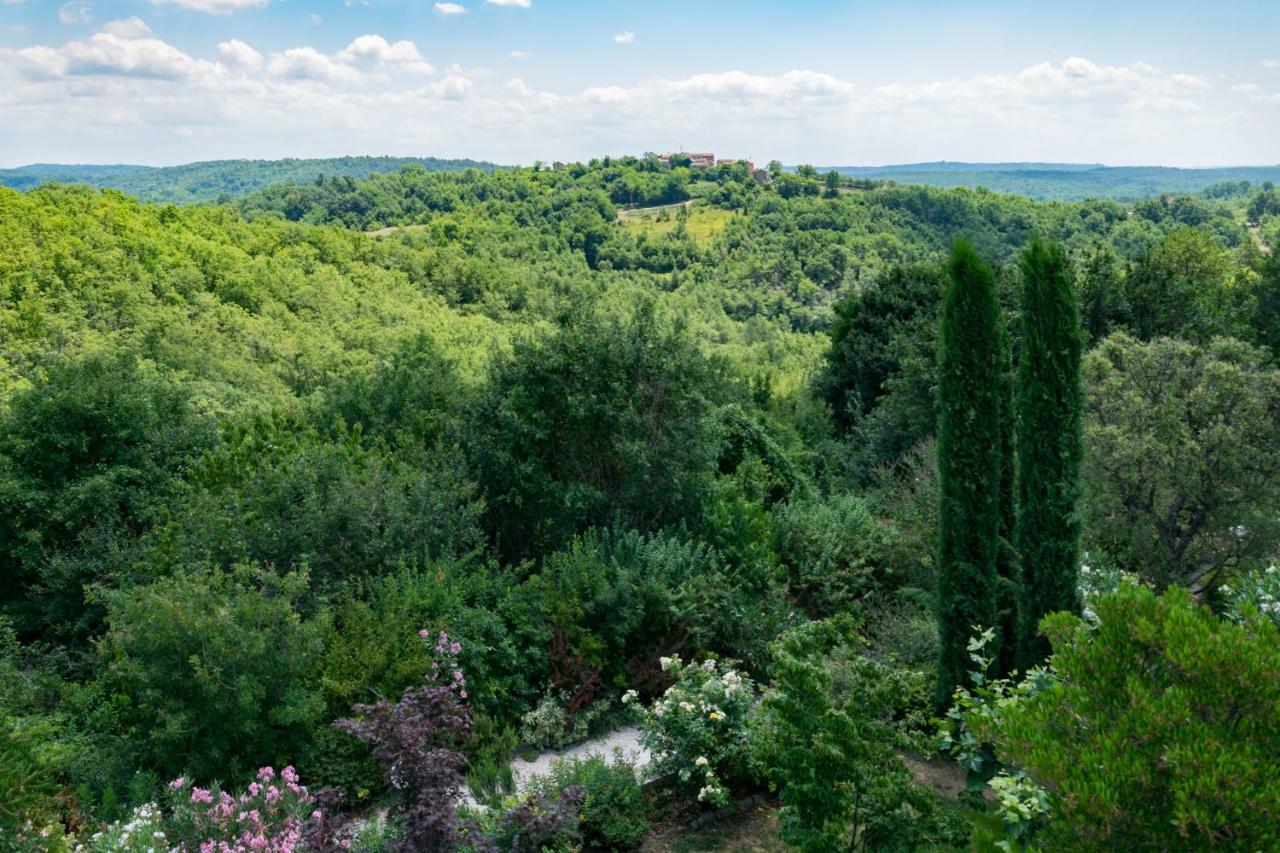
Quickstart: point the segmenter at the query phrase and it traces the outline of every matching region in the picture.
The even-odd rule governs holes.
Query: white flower
[[[627,691],[622,695],[621,700],[622,704],[628,704],[638,698],[638,692],[633,689]]]
[[[707,758],[704,756],[699,756],[695,761],[696,766],[705,766],[709,763]]]
[[[674,659],[671,657],[660,657],[660,660],[659,660],[662,671],[669,671]]]

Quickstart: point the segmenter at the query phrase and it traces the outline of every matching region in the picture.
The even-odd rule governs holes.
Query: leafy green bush
[[[804,500],[786,503],[777,513],[777,551],[793,595],[808,612],[823,617],[845,610],[857,599],[896,580],[886,576],[884,560],[885,549],[892,532],[864,498],[847,493],[824,501]]]
[[[910,691],[893,669],[861,656],[852,647],[861,644],[848,617],[804,624],[784,634],[775,644],[771,682],[752,721],[753,760],[778,790],[782,802],[781,835],[788,844],[806,851],[912,849],[926,843],[955,840],[963,830],[940,809],[933,795],[916,784],[893,750],[912,742],[894,722]],[[918,678],[914,692],[927,703],[930,684]]]
[[[636,849],[649,829],[651,807],[636,776],[635,770],[616,753],[611,763],[599,755],[555,761],[550,773],[534,782],[530,790],[548,800],[555,799],[559,792],[571,786],[581,786],[585,793],[580,830],[587,849],[606,851],[626,851]]]
[[[200,781],[243,775],[266,759],[284,763],[305,751],[307,736],[323,714],[323,699],[315,680],[314,668],[321,646],[319,625],[301,619],[294,603],[308,590],[306,573],[279,575],[242,566],[234,571],[185,572],[149,585],[112,592],[107,596],[107,633],[101,644],[104,668],[99,684],[119,712],[124,740],[137,762],[173,777],[187,771]]]
[[[1177,587],[1160,596],[1145,587],[1124,587],[1095,603],[1099,624],[1092,630],[1075,617],[1055,613],[1042,624],[1052,643],[1055,680],[1023,701],[1007,705],[988,724],[975,720],[976,736],[994,742],[999,759],[1021,769],[1051,792],[1052,817],[1044,839],[1052,849],[1273,849],[1280,844],[1280,782],[1273,769],[1280,735],[1280,628],[1267,619],[1241,625],[1219,619]]]
[[[751,679],[726,664],[711,660],[686,664],[676,657],[662,659],[663,669],[676,678],[676,682],[643,714],[641,741],[655,756],[649,770],[656,779],[670,777],[676,786],[698,801],[722,808],[730,802],[730,788],[750,780],[747,743],[747,716],[754,700],[754,685]],[[630,693],[623,697],[626,704],[632,701],[635,695]]]

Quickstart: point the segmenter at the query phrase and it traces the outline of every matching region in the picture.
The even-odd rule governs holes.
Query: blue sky
[[[327,0],[0,0],[0,166],[42,161],[175,163],[197,159],[382,153],[473,157],[520,163],[683,147],[792,163],[873,164],[927,160],[1053,160],[1193,166],[1280,162],[1280,2],[1230,2],[959,2],[864,0],[860,2],[624,2],[600,0]]]

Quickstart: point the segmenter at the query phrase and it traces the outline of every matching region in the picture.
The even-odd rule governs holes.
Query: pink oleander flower
[[[276,775],[272,766],[264,766],[258,770],[257,778],[261,781],[266,782],[271,780]]]
[[[460,653],[461,648],[460,643],[454,642],[450,646],[450,650],[451,654],[456,655]]]
[[[213,800],[212,794],[209,790],[193,786],[190,798],[191,802],[196,803],[210,804]]]
[[[169,782],[168,787],[172,790],[177,790],[183,787],[186,781],[185,778],[181,776]]]
[[[265,798],[268,803],[273,803],[281,797],[281,793],[279,789],[273,785],[267,788]]]
[[[299,777],[298,776],[295,769],[292,765],[287,765],[281,772],[282,778],[288,783],[297,783]]]
[[[429,637],[430,632],[426,629],[421,629],[419,632],[419,636],[424,639]]]
[[[460,691],[459,696],[461,699],[465,699],[469,696],[468,695],[467,691],[465,689]]]
[[[248,786],[248,790],[250,795],[255,797],[262,791],[262,787],[258,782],[253,782]]]

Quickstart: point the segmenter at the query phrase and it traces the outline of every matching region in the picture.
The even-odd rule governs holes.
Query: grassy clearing
[[[637,233],[646,235],[653,239],[664,237],[674,231],[679,221],[680,205],[657,208],[641,209],[623,212],[619,217],[624,226]],[[726,210],[694,203],[688,206],[687,230],[694,241],[700,244],[708,243],[725,228],[734,215],[733,211]]]

